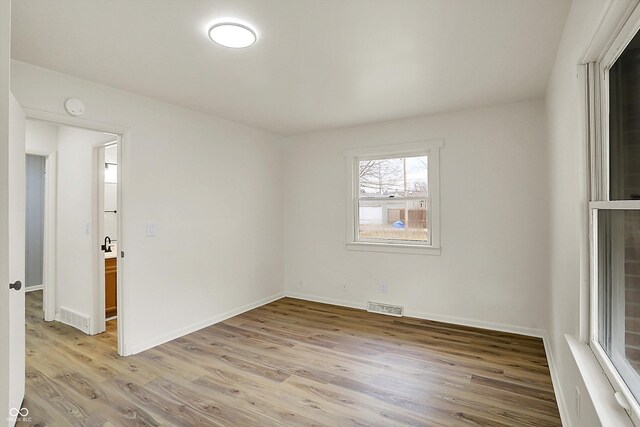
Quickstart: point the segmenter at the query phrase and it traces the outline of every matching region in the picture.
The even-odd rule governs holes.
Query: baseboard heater
[[[402,317],[404,313],[404,307],[402,306],[381,303],[369,301],[367,305],[367,311],[369,312],[383,314],[398,317]]]

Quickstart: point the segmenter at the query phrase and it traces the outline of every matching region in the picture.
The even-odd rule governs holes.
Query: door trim
[[[117,218],[118,226],[117,237],[118,245],[117,249],[120,253],[117,259],[117,268],[118,272],[117,281],[118,326],[117,330],[118,340],[118,354],[123,357],[132,354],[128,349],[126,343],[126,323],[127,315],[126,294],[126,285],[124,277],[124,261],[120,254],[126,250],[126,242],[123,236],[123,217],[122,212],[126,209],[123,196],[126,190],[126,175],[127,166],[123,160],[127,158],[124,153],[124,148],[129,140],[131,131],[127,128],[119,125],[70,116],[37,109],[22,107],[28,119],[44,121],[57,125],[62,125],[113,134],[117,137],[118,157],[118,168],[117,172],[118,188],[117,202],[118,206]],[[94,280],[94,301],[98,300],[97,295],[104,294],[104,287],[100,291],[98,281]],[[47,303],[55,308],[54,294],[49,295]],[[102,254],[98,245],[94,245],[94,260],[98,255],[98,253]],[[99,317],[95,315],[99,313],[93,312],[94,325]],[[102,311],[102,319],[104,319],[104,305]],[[98,306],[94,302],[94,307]]]
[[[45,209],[44,218],[45,222],[44,229],[43,298],[44,321],[55,321],[56,264],[56,243],[57,235],[56,230],[57,214],[56,210],[57,190],[57,150],[46,157],[45,168]]]

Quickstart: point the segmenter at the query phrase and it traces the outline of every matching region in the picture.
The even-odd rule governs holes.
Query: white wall
[[[56,289],[56,314],[60,312],[60,307],[65,307],[88,317],[92,316],[95,296],[93,282],[95,261],[93,243],[94,223],[93,219],[94,205],[94,178],[96,166],[94,159],[94,147],[114,139],[98,132],[65,126],[59,126],[58,132],[57,206]]]
[[[123,266],[125,305],[118,310],[124,312],[125,352],[136,352],[203,326],[223,316],[281,293],[283,278],[282,153],[274,135],[248,127],[15,61],[12,65],[12,89],[23,107],[59,114],[68,120],[63,108],[64,100],[72,96],[82,99],[88,108],[84,118],[100,126],[110,123],[127,129],[122,152],[123,246],[126,255]],[[157,237],[146,237],[146,222],[156,222],[158,229]]]
[[[507,105],[341,129],[288,138],[285,153],[285,282],[287,291],[315,298],[361,306],[368,300],[396,303],[406,306],[407,314],[541,334],[546,326],[548,299],[548,228],[544,106],[541,100]],[[446,142],[441,152],[441,220],[442,252],[441,256],[379,253],[346,250],[345,245],[345,164],[342,151],[350,148],[411,142],[441,138]],[[388,294],[379,293],[380,282],[389,283]],[[342,287],[343,282],[348,284],[346,292]]]
[[[27,120],[26,125],[25,148],[26,153],[43,156],[47,156],[57,150],[58,126],[47,122],[35,120]]]
[[[404,304],[411,314],[532,332],[548,329],[564,402],[572,404],[575,385],[585,389],[562,335],[578,334],[581,269],[580,261],[583,193],[580,182],[583,156],[580,97],[583,89],[577,77],[577,68],[607,0],[573,1],[546,99],[548,136],[545,132],[545,104],[535,101],[327,131],[285,139],[284,166],[276,136],[247,127],[14,61],[11,88],[23,106],[64,115],[63,101],[73,95],[87,102],[87,119],[130,129],[124,145],[124,218],[126,311],[127,347],[135,352],[200,326],[219,316],[280,292],[284,281],[287,292],[361,306],[368,299]],[[345,204],[344,149],[432,139],[445,139],[441,168],[442,256],[428,256],[348,251],[344,249]],[[570,409],[571,425],[598,425],[592,404],[583,393],[581,420]],[[158,223],[158,237],[145,237],[145,229],[147,221]],[[378,293],[380,282],[389,283],[388,295]]]
[[[549,192],[551,200],[549,207],[551,232],[550,248],[551,288],[551,303],[549,331],[551,352],[556,365],[561,394],[558,398],[565,401],[569,425],[589,427],[600,425],[598,418],[564,336],[568,334],[580,337],[580,312],[581,286],[587,293],[588,272],[585,233],[587,229],[586,204],[586,164],[587,155],[584,128],[584,109],[583,105],[584,83],[579,77],[579,68],[609,2],[605,0],[594,0],[586,1],[574,0],[572,4],[548,88],[546,101],[550,174]],[[575,390],[577,385],[582,392],[580,420],[575,408]]]

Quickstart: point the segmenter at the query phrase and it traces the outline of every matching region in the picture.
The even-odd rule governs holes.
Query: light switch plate
[[[156,236],[157,228],[157,227],[155,223],[147,223],[147,236],[152,237]]]

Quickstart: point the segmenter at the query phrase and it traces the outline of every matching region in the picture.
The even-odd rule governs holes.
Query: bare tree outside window
[[[371,194],[386,195],[395,194],[403,191],[403,168],[402,159],[383,159],[379,160],[360,161],[360,188],[361,194]]]
[[[369,239],[400,240],[429,242],[428,221],[428,156],[415,157],[389,158],[359,161],[359,237]]]

